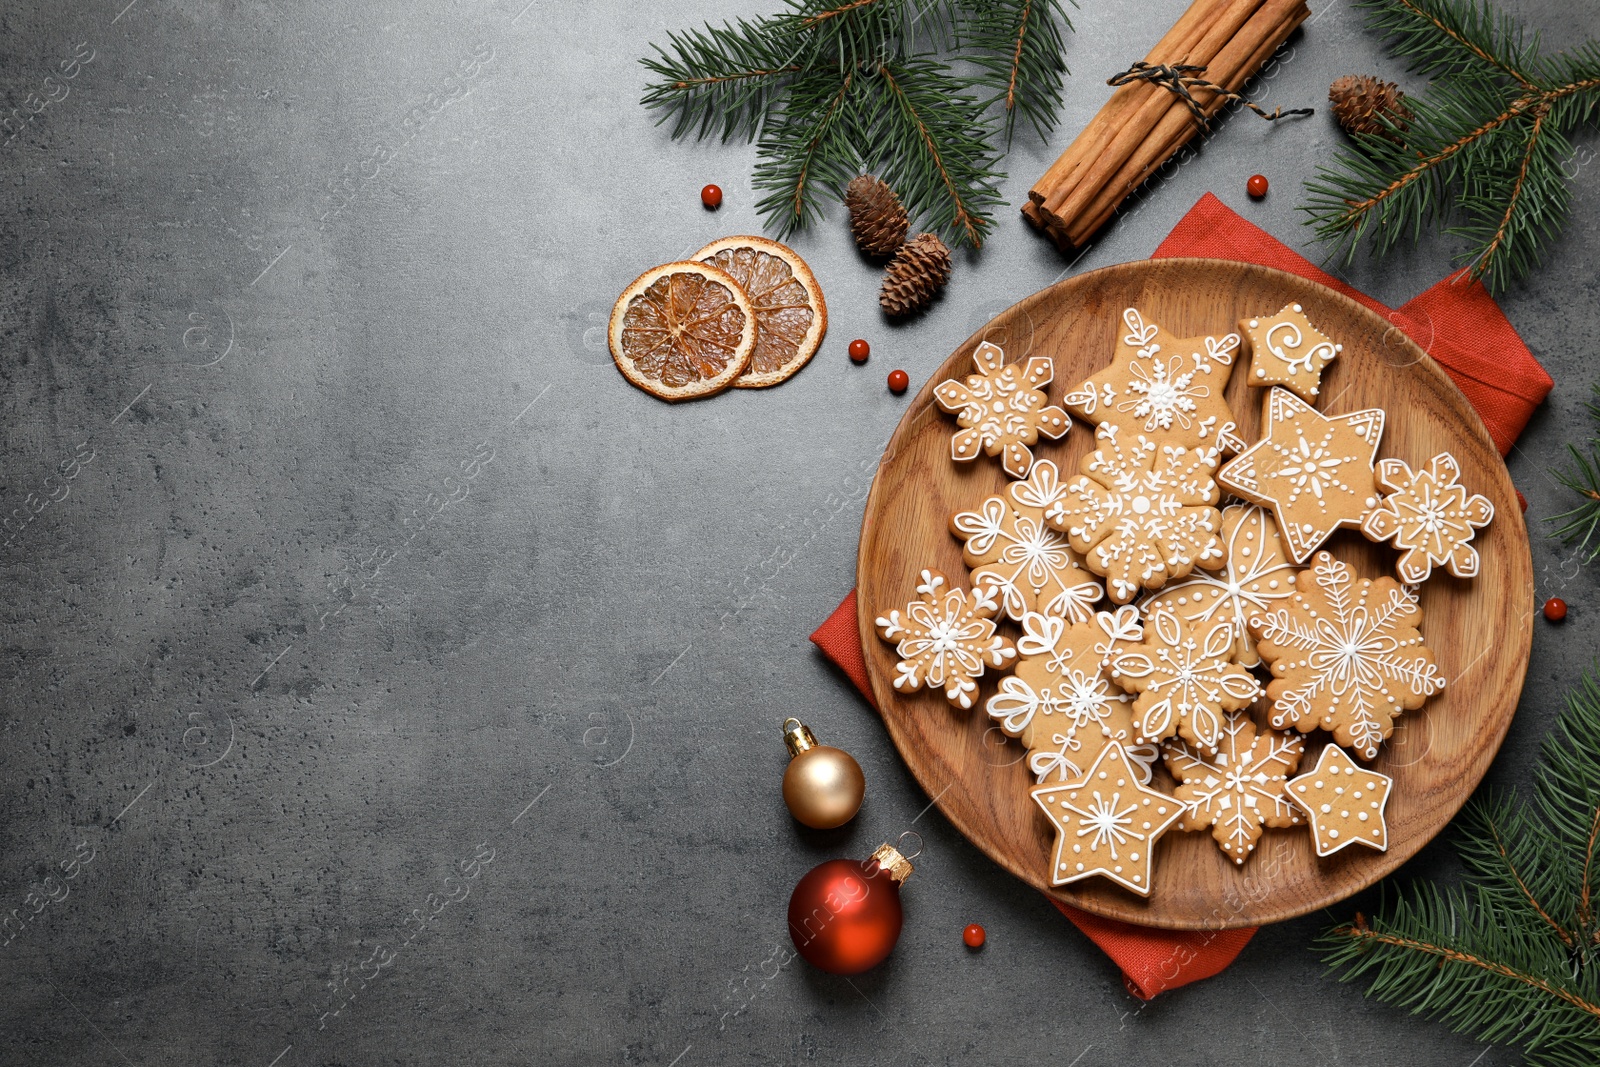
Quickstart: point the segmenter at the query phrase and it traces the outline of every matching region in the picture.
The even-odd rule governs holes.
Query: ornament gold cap
[[[904,883],[914,870],[908,858],[901,853],[894,845],[884,843],[874,851],[871,858],[877,863],[879,869],[886,873],[892,881],[898,885]]]
[[[792,758],[810,749],[818,747],[818,740],[810,728],[796,718],[790,717],[783,722],[783,734],[786,745]]]
[[[871,858],[875,861],[879,869],[887,874],[891,880],[897,884],[903,884],[913,871],[912,864],[892,845],[884,843],[874,851]]]

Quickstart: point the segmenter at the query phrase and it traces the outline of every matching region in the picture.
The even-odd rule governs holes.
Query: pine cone
[[[846,188],[845,203],[849,212],[853,237],[861,251],[869,256],[884,258],[894,255],[905,241],[909,226],[909,218],[895,193],[886,183],[871,175],[862,175],[853,179]]]
[[[922,233],[902,247],[886,270],[880,293],[880,305],[889,316],[898,317],[922,310],[939,294],[948,282],[952,268],[951,252],[936,234]]]
[[[1414,116],[1405,102],[1405,97],[1396,84],[1366,75],[1346,75],[1335,80],[1330,87],[1329,96],[1337,122],[1350,134],[1374,134],[1400,144],[1400,139],[1380,122],[1379,118],[1386,118],[1403,133]]]

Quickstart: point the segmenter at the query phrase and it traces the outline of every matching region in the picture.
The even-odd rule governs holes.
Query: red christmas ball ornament
[[[1525,513],[1528,507],[1528,503],[1526,498],[1520,490],[1514,490],[1521,512]]]
[[[904,370],[896,369],[888,374],[887,382],[889,390],[896,395],[903,394],[909,386],[909,376]]]
[[[701,198],[703,206],[708,210],[715,210],[719,208],[723,199],[723,193],[719,186],[712,184],[708,184],[701,190]]]
[[[850,342],[848,348],[849,359],[858,364],[866,362],[870,355],[870,345],[865,339],[855,339]]]
[[[1566,618],[1568,609],[1564,600],[1552,597],[1545,602],[1542,610],[1545,618],[1551,622],[1561,622]]]
[[[1268,178],[1261,174],[1256,174],[1247,179],[1247,194],[1254,199],[1261,199],[1267,195],[1269,188]]]
[[[976,950],[983,947],[986,941],[986,932],[980,924],[973,923],[967,925],[963,932],[963,941],[968,948]]]
[[[792,894],[788,910],[789,932],[799,954],[815,967],[832,974],[853,975],[873,968],[890,954],[900,937],[903,920],[900,888],[912,871],[911,862],[893,846],[884,843],[865,861],[838,859],[821,863],[802,877]]]

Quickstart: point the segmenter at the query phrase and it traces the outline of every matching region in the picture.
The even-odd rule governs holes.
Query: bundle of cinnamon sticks
[[[1121,85],[1090,123],[1034,186],[1022,211],[1027,219],[1045,232],[1064,251],[1082,246],[1109,220],[1119,204],[1200,130],[1186,102],[1163,86],[1142,80]],[[1151,64],[1205,66],[1204,79],[1236,93],[1310,14],[1305,0],[1196,0],[1145,58]],[[1227,102],[1226,96],[1198,86],[1191,91],[1208,119]]]

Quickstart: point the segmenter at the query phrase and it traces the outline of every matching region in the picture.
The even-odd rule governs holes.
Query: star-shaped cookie
[[[1391,777],[1358,766],[1339,745],[1329,744],[1323,750],[1315,767],[1288,782],[1287,796],[1309,817],[1317,856],[1326,857],[1355,842],[1382,852],[1387,850],[1386,804],[1392,787]]]
[[[1323,541],[1340,527],[1358,527],[1367,513],[1379,504],[1374,468],[1375,454],[1383,432],[1385,413],[1381,407],[1332,416],[1323,415],[1284,388],[1272,389],[1266,407],[1266,426],[1261,440],[1222,466],[1215,479],[1224,487],[1248,501],[1270,507],[1277,518],[1279,529],[1291,560],[1303,564]]]
[[[1065,408],[1092,424],[1115,423],[1154,439],[1175,442],[1191,448],[1210,448],[1227,455],[1244,447],[1235,434],[1236,420],[1223,396],[1240,342],[1237,334],[1179,339],[1144,318],[1137,309],[1129,307],[1123,313],[1125,329],[1109,366],[1070,391],[1063,399]]]
[[[1299,303],[1290,303],[1271,316],[1252,317],[1240,320],[1240,329],[1250,341],[1251,363],[1248,374],[1248,385],[1262,387],[1278,385],[1289,388],[1309,403],[1319,394],[1322,370],[1342,351],[1342,345],[1337,344],[1310,324]]]
[[[1375,541],[1391,540],[1403,553],[1397,563],[1397,573],[1407,584],[1417,584],[1429,577],[1435,565],[1444,565],[1455,577],[1468,578],[1478,575],[1479,555],[1471,543],[1476,530],[1487,525],[1495,515],[1492,504],[1482,495],[1471,495],[1459,484],[1460,470],[1458,462],[1450,453],[1439,453],[1425,470],[1415,472],[1400,459],[1384,459],[1377,467],[1378,484],[1391,493],[1361,523],[1362,534]]]
[[[1096,875],[1103,876],[1139,895],[1149,896],[1153,848],[1157,840],[1185,813],[1184,804],[1142,784],[1122,745],[1114,743],[1107,745],[1082,777],[1061,785],[1035,787],[1030,793],[1056,828],[1056,841],[1050,874],[1051,885],[1063,885]]]
[[[952,438],[952,459],[963,462],[972,460],[982,453],[1002,456],[1002,468],[1013,478],[1026,477],[1034,459],[1030,448],[1041,435],[1054,440],[1064,436],[1070,427],[1070,417],[1060,408],[1049,404],[1043,388],[1053,379],[1053,362],[1047,357],[1031,357],[1024,363],[1004,364],[1004,350],[989,342],[982,342],[972,355],[977,373],[966,377],[964,382],[952,378],[941,383],[933,390],[937,404],[946,412],[957,413],[960,429]]]

